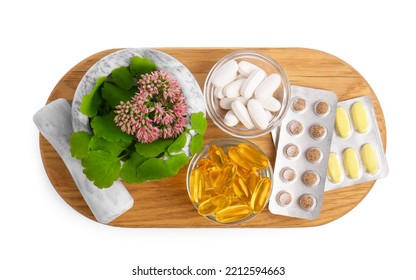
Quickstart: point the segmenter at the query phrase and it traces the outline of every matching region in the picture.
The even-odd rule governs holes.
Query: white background
[[[415,29],[416,23],[412,1],[345,1],[216,1],[106,1],[17,1],[3,1],[0,5],[1,137],[1,166],[0,223],[0,279],[133,279],[131,269],[137,266],[178,267],[182,266],[223,268],[227,266],[286,266],[287,275],[280,279],[394,279],[407,279],[414,274],[415,228],[415,119]],[[377,182],[367,197],[352,211],[340,219],[317,228],[293,229],[135,229],[115,228],[92,222],[69,207],[54,190],[43,168],[38,145],[38,132],[32,120],[33,114],[44,105],[52,89],[67,71],[84,58],[105,49],[127,47],[176,47],[190,47],[302,47],[313,48],[333,54],[349,63],[365,77],[379,98],[385,115],[388,135],[387,150],[390,172],[388,177]],[[211,279],[224,279],[228,277],[218,276]],[[147,279],[170,279],[151,277]]]

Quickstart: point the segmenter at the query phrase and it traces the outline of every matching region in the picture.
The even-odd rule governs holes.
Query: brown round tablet
[[[307,149],[306,156],[307,160],[311,163],[318,163],[322,158],[322,153],[320,149],[315,147],[314,147]]]
[[[324,116],[329,112],[330,108],[329,104],[326,102],[324,101],[320,101],[316,104],[315,109],[315,113],[319,116]]]
[[[284,153],[286,157],[291,159],[297,157],[299,154],[299,147],[294,144],[287,144],[284,149]]]
[[[288,128],[289,132],[293,135],[298,135],[302,133],[303,129],[303,124],[301,122],[297,121],[293,121],[289,123]]]
[[[305,194],[300,197],[299,202],[300,207],[305,210],[309,210],[309,211],[313,209],[316,205],[316,201],[315,197],[309,194]]]
[[[296,177],[296,171],[291,168],[283,168],[281,172],[281,177],[283,181],[288,182],[292,182]]]
[[[320,179],[319,176],[316,172],[312,171],[307,171],[303,174],[302,179],[303,182],[306,186],[311,187],[315,186],[319,183]]]
[[[310,131],[311,136],[316,139],[321,139],[325,137],[326,135],[326,129],[323,125],[319,124],[313,124],[315,125],[311,126]]]
[[[305,99],[301,98],[296,98],[293,102],[293,109],[298,112],[302,111],[306,108],[307,104]]]
[[[293,198],[292,196],[289,192],[285,191],[282,191],[278,193],[276,197],[276,201],[279,205],[284,207],[290,205],[292,202]]]

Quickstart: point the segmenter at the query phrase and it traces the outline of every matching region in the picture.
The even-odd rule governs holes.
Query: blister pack
[[[333,136],[328,168],[328,173],[325,190],[330,190],[357,184],[382,178],[388,174],[388,165],[385,155],[374,109],[370,98],[366,96],[356,98],[339,102],[336,111],[335,128],[335,132]]]
[[[273,179],[273,188],[269,203],[270,213],[306,219],[316,219],[319,215],[321,210],[324,190],[327,174],[330,151],[337,105],[337,95],[333,92],[297,86],[291,86],[291,97],[289,108],[280,128]]]

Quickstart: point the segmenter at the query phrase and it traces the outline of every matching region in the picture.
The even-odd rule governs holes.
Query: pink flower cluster
[[[139,142],[145,143],[149,143],[161,138],[171,138],[179,136],[183,131],[188,119],[187,108],[183,94],[177,81],[169,73],[159,70],[148,74],[142,75],[142,77],[138,82],[138,92],[133,96],[131,101],[122,102],[115,107],[116,116],[114,120],[116,125],[120,127],[122,131],[135,136]]]

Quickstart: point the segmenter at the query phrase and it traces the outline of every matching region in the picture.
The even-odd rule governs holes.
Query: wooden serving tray
[[[374,106],[383,143],[384,149],[386,148],[386,130],[384,118],[381,107],[374,92],[362,76],[352,67],[335,56],[316,50],[300,48],[259,48],[253,49],[269,55],[279,62],[285,70],[292,85],[297,85],[328,90],[336,92],[340,101],[365,95],[371,98]],[[134,207],[109,224],[113,226],[126,227],[227,227],[212,222],[198,214],[188,196],[185,180],[187,167],[184,167],[176,177],[138,184],[131,184],[125,185],[135,200]],[[325,224],[341,217],[358,205],[371,189],[375,181],[356,185],[331,191],[325,192],[322,211],[319,218],[315,220],[305,220],[275,215],[271,214],[266,207],[258,216],[247,222],[233,227],[305,227]],[[78,190],[71,176],[62,160],[47,140],[40,135],[40,147],[41,155],[46,172],[52,184],[63,199],[78,212],[91,219],[95,219]],[[193,73],[202,89],[207,74],[211,68],[221,57],[240,49],[234,48],[164,48],[160,50],[174,57],[183,63]],[[85,59],[70,70],[58,83],[47,100],[48,103],[58,98],[65,98],[71,102],[78,83],[89,68],[101,58],[117,50],[113,49],[100,52]],[[275,151],[270,134],[250,140],[263,149],[274,166],[275,156]],[[208,119],[209,123],[205,138],[205,143],[227,136]]]

